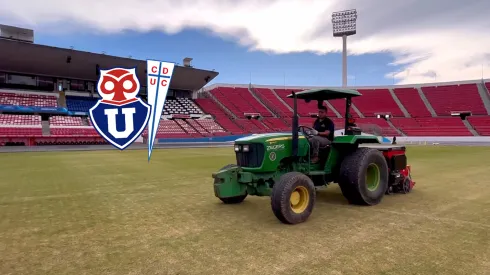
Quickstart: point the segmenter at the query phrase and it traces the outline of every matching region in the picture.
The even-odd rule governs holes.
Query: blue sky
[[[0,23],[34,29],[37,43],[66,47],[73,46],[77,49],[143,59],[150,58],[180,62],[184,56],[194,57],[194,67],[218,70],[220,74],[215,81],[226,83],[248,83],[285,85],[341,85],[341,39],[332,37],[331,12],[355,8],[358,13],[356,35],[349,38],[349,85],[362,85],[407,84],[479,79],[490,78],[490,21],[488,17],[490,1],[474,0],[309,0],[306,6],[304,0],[73,0],[16,1],[0,0]]]
[[[138,59],[145,59],[150,58],[181,63],[183,58],[187,56],[194,58],[193,67],[215,70],[221,74],[211,83],[230,83],[247,84],[251,81],[255,84],[284,85],[320,85],[341,86],[341,54],[335,53],[320,55],[309,53],[275,54],[258,51],[252,51],[231,41],[212,35],[207,32],[196,30],[188,30],[174,35],[169,35],[159,32],[140,33],[130,32],[109,35],[81,34],[49,34],[41,32],[36,32],[36,43],[67,48],[72,46],[76,49],[86,51],[126,57],[131,56]],[[394,60],[389,54],[369,54],[349,57],[349,84],[366,85],[392,84],[394,80],[383,77],[393,68],[386,66]],[[342,39],[337,39],[340,44]]]

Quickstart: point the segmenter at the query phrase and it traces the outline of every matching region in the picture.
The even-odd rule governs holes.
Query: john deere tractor
[[[224,204],[234,204],[242,202],[248,195],[263,196],[270,196],[272,211],[281,222],[288,224],[296,224],[306,221],[312,213],[316,198],[316,187],[338,183],[345,198],[352,204],[373,206],[380,203],[384,196],[394,192],[409,193],[415,183],[411,179],[404,146],[387,144],[381,144],[377,136],[363,135],[353,120],[350,111],[352,97],[362,96],[356,90],[326,89],[314,89],[291,94],[287,97],[294,98],[292,129],[291,133],[277,133],[253,135],[235,140],[234,147],[236,158],[236,164],[229,164],[211,175],[214,179],[214,193]],[[325,100],[344,99],[346,103],[345,114],[344,135],[336,136],[330,145],[320,149],[319,162],[314,163],[310,161],[311,148],[308,139],[313,131],[311,127],[298,125],[297,103],[300,99],[308,102],[317,100],[318,106],[323,106]]]

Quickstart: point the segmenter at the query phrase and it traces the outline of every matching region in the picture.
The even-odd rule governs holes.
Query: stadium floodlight
[[[357,11],[354,9],[350,10],[346,10],[332,13],[333,37],[343,37],[342,67],[342,86],[345,87],[347,86],[347,36],[350,36],[356,34],[356,29]]]

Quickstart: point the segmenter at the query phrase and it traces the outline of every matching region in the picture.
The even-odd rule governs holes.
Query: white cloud
[[[37,28],[50,24],[76,25],[87,29],[112,33],[127,30],[145,31],[158,30],[173,34],[187,28],[204,28],[222,36],[230,37],[251,49],[279,53],[310,51],[322,54],[341,51],[341,40],[332,37],[330,20],[332,11],[354,8],[358,9],[358,34],[349,38],[350,54],[389,52],[395,57],[392,65],[401,65],[402,69],[395,75],[399,83],[433,82],[435,73],[438,81],[477,79],[481,77],[482,64],[490,73],[490,22],[489,17],[490,1],[472,0],[292,0],[85,0],[47,0],[43,1],[27,0],[0,0],[0,16],[8,22]],[[385,77],[393,78],[393,72]]]

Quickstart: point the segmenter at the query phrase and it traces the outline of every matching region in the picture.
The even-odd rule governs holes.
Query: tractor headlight
[[[243,145],[243,146],[242,149],[243,147],[243,152],[249,152],[249,145]]]
[[[239,152],[240,150],[240,146],[238,145],[234,145],[234,150],[235,152]]]

